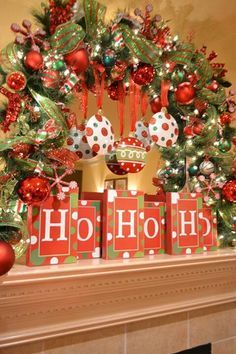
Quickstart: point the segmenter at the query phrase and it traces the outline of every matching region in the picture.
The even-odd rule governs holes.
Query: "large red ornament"
[[[42,82],[44,87],[56,89],[59,85],[60,79],[60,73],[56,70],[44,70],[42,74]]]
[[[225,183],[222,189],[222,194],[225,199],[230,202],[236,202],[236,179],[232,180],[231,180]]]
[[[25,75],[21,72],[13,72],[9,74],[8,73],[6,80],[6,82],[9,88],[16,91],[20,91],[24,89],[26,85],[27,81]]]
[[[182,105],[187,105],[192,103],[194,99],[195,95],[195,89],[190,82],[184,82],[180,84],[179,84],[175,92],[175,98],[178,103]]]
[[[161,101],[160,97],[157,97],[153,99],[150,103],[151,109],[153,113],[156,113],[161,111],[162,107]]]
[[[122,138],[119,143],[116,152],[117,160],[120,165],[120,168],[128,173],[135,173],[139,172],[145,167],[146,163],[146,151],[141,141],[133,137],[125,137],[127,138]]]
[[[78,49],[66,55],[65,54],[64,59],[65,61],[68,66],[77,73],[86,71],[89,65],[89,60],[87,51],[84,49]]]
[[[24,143],[19,143],[14,145],[13,144],[12,150],[9,154],[11,158],[16,158],[23,159],[27,158],[30,154],[34,152],[34,146],[30,144]]]
[[[43,201],[46,200],[49,195],[50,191],[50,185],[48,181],[45,179],[46,178],[33,176],[34,177],[28,177],[21,181],[19,185],[18,191],[17,191],[20,198],[23,202],[29,205],[34,203],[38,203]]]
[[[14,263],[15,259],[15,255],[14,251],[12,247],[9,243],[2,241],[0,241],[0,276],[6,274],[12,267]]]
[[[139,85],[146,85],[150,84],[153,80],[155,72],[154,68],[150,65],[146,64],[139,64],[137,68],[137,69],[132,72],[132,78],[135,83]]]
[[[230,124],[232,122],[232,118],[231,114],[230,114],[226,112],[225,112],[221,114],[220,117],[220,121],[222,125]]]
[[[24,63],[27,68],[33,70],[31,71],[36,71],[42,68],[43,66],[43,59],[42,55],[38,52],[36,51],[32,51],[31,49],[26,55],[24,59]]]

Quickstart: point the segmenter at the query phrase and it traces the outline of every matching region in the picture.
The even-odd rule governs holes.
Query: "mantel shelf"
[[[137,259],[106,261],[100,259],[96,260],[84,260],[72,265],[49,266],[30,268],[23,265],[16,265],[7,275],[0,278],[0,347],[8,346],[58,336],[150,318],[235,301],[236,297],[236,250],[226,249],[201,255],[181,256],[171,256],[167,255],[149,256],[142,259]]]

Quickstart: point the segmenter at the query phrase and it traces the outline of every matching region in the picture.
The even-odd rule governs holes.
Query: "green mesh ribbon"
[[[194,55],[194,47],[192,44],[188,43],[184,43],[179,45],[177,50],[175,51],[170,52],[169,56],[168,54],[169,60],[170,60],[177,63],[177,64],[191,66],[192,62],[192,59]]]
[[[94,0],[84,0],[83,3],[86,25],[86,33],[92,37],[96,37],[98,31],[98,29],[100,33],[104,33],[106,30],[106,28],[104,24],[104,20],[106,11],[106,7],[103,5]]]
[[[21,58],[19,58],[19,54],[20,48],[14,43],[9,43],[6,47],[1,50],[0,55],[0,65],[2,69],[5,73],[8,73],[14,71],[24,71],[24,66],[22,65]]]
[[[206,58],[204,54],[200,53],[196,53],[198,54],[195,54],[195,64],[196,72],[199,78],[199,79],[196,85],[197,88],[201,88],[212,78],[213,74],[213,72],[209,62]]]
[[[128,48],[133,55],[141,61],[145,63],[151,64],[155,66],[161,64],[160,57],[160,52],[156,45],[152,42],[148,40],[142,35],[138,35],[134,33],[132,29],[131,29],[127,26],[123,24],[120,24],[119,27],[121,29],[125,43]]]
[[[218,116],[216,108],[214,106],[210,106],[206,111],[206,113],[208,116],[208,122],[206,123],[204,128],[200,136],[195,137],[194,142],[195,145],[204,145],[208,143],[209,143],[215,139],[218,128],[217,124]]]
[[[217,92],[214,92],[206,88],[201,88],[203,89],[199,92],[198,97],[202,98],[210,103],[210,104],[218,106],[222,105],[226,98],[225,91],[226,90],[222,87],[218,89]]]
[[[76,49],[85,36],[85,33],[83,29],[80,25],[73,23],[68,22],[58,26],[50,41],[52,49],[56,51],[60,54],[66,54]]]
[[[58,124],[58,125],[64,129],[64,133],[66,133],[68,130],[64,117],[62,113],[55,103],[53,101],[46,97],[42,96],[36,92],[32,89],[29,89],[32,95],[39,105],[43,112],[47,114],[47,115],[50,119],[54,119]]]

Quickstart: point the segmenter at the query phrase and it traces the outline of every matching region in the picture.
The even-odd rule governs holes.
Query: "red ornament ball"
[[[225,183],[222,190],[222,194],[225,199],[230,202],[236,202],[236,179],[232,180],[231,180]]]
[[[51,88],[55,89],[58,88],[60,81],[60,73],[56,70],[44,70],[42,74],[42,80],[41,78],[44,87]]]
[[[119,98],[118,89],[118,82],[115,82],[113,83],[109,86],[107,87],[107,91],[109,98],[113,99],[111,100],[116,100],[116,102]]]
[[[86,71],[89,65],[89,60],[87,51],[84,49],[78,49],[66,55],[65,54],[64,59],[65,61],[68,66],[77,73]]]
[[[194,136],[193,129],[192,125],[186,125],[188,126],[184,127],[183,131],[185,136],[188,137],[192,137]]]
[[[49,195],[50,191],[50,185],[48,181],[45,179],[46,178],[33,176],[34,177],[28,177],[21,181],[19,185],[18,191],[17,191],[20,198],[23,202],[29,205],[34,203],[38,203],[43,201],[46,200]]]
[[[179,84],[175,92],[175,98],[178,103],[182,105],[187,105],[192,103],[194,99],[195,95],[195,89],[190,82],[184,82],[180,84]]]
[[[192,128],[193,133],[197,135],[201,135],[202,132],[204,128],[204,124],[202,122],[198,122],[194,124]]]
[[[0,241],[0,276],[6,274],[12,267],[14,263],[15,259],[15,255],[14,251],[12,247],[9,243],[2,241]]]
[[[30,144],[24,143],[19,143],[14,145],[13,144],[12,150],[9,154],[11,158],[16,158],[23,159],[27,158],[30,154],[34,152],[34,146]]]
[[[132,78],[135,83],[142,86],[142,85],[146,85],[150,84],[153,80],[155,72],[153,66],[146,64],[139,64],[136,70],[133,70],[132,74]]]
[[[41,54],[39,52],[35,51],[29,51],[26,55],[24,59],[24,63],[27,68],[33,70],[31,71],[36,71],[42,68],[43,66],[43,58]]]
[[[161,111],[162,107],[161,101],[160,97],[158,97],[154,98],[150,103],[150,106],[153,113],[157,113]]]
[[[9,88],[16,91],[20,91],[24,89],[26,85],[27,81],[25,75],[21,72],[15,71],[17,72],[13,72],[7,75],[6,82]]]
[[[230,114],[226,112],[225,112],[221,114],[220,117],[220,121],[222,125],[226,125],[231,123],[232,122],[232,118],[231,114]]]

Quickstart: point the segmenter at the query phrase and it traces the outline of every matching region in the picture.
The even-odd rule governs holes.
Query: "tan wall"
[[[209,51],[213,49],[219,54],[218,61],[225,62],[229,72],[228,76],[232,83],[236,86],[236,67],[234,64],[234,54],[236,51],[236,0],[231,0],[161,0],[154,1],[156,13],[160,13],[164,18],[170,20],[170,25],[174,33],[179,34],[181,38],[185,39],[190,32],[194,35],[194,40],[197,46],[207,45]],[[0,22],[1,26],[0,47],[2,47],[14,38],[9,28],[12,22],[20,22],[25,18],[31,19],[30,12],[32,8],[36,8],[40,6],[41,0],[21,0],[20,2],[16,0],[0,0]],[[147,166],[141,173],[129,176],[129,188],[136,188],[141,189],[148,193],[152,193],[156,190],[151,184],[151,179],[155,172],[159,161],[159,157],[155,149],[148,157],[148,162]],[[93,162],[90,166],[89,164],[84,165],[83,189],[87,191],[101,190],[104,178],[112,177],[104,163]],[[101,0],[102,3],[108,5],[107,18],[111,17],[117,9],[118,4],[120,9],[126,8],[131,11],[136,7],[142,8],[149,1],[137,0],[121,0],[118,2],[106,0]],[[118,136],[118,125],[116,104],[105,99],[104,110],[105,115],[111,120]],[[96,107],[94,99],[90,98],[89,117],[96,112]],[[79,111],[77,105],[75,110]]]

